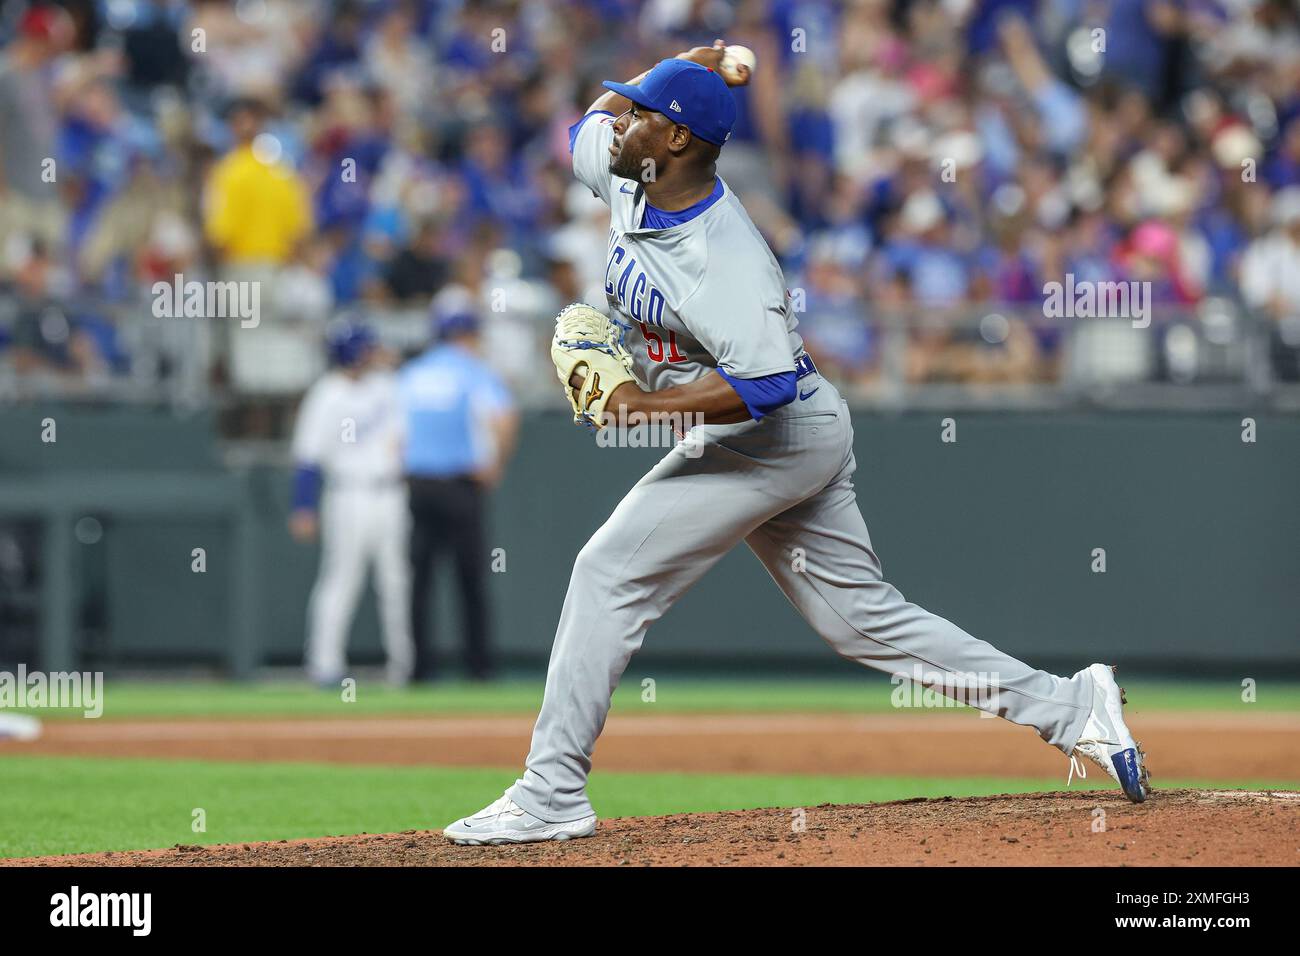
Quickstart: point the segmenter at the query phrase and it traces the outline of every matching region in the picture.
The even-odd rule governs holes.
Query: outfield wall
[[[1241,441],[1242,415],[964,413],[956,414],[956,443],[941,442],[941,413],[855,415],[859,499],[887,577],[912,599],[1006,649],[1048,667],[1108,658],[1169,672],[1300,673],[1300,418],[1260,414],[1254,444]],[[284,529],[290,488],[287,467],[224,468],[218,463],[211,416],[23,407],[0,412],[0,516],[40,558],[34,581],[2,581],[0,657],[40,659],[46,668],[214,663],[236,674],[298,658],[317,551],[293,542]],[[490,547],[504,549],[505,573],[491,574],[498,646],[512,660],[540,666],[547,656],[574,554],[661,450],[600,448],[562,415],[540,414],[527,419],[509,477],[494,498]],[[792,610],[744,546],[724,560],[651,631],[639,660],[642,665],[704,664],[723,670],[844,668]],[[355,657],[377,660],[379,648],[373,598],[366,598],[354,627]],[[446,580],[440,588],[441,647],[456,649],[453,603]],[[79,521],[93,516],[103,533],[90,544]],[[58,421],[57,442],[40,441],[44,418]],[[1105,548],[1106,572],[1093,571],[1096,548]],[[195,548],[202,548],[206,571],[193,571]],[[23,648],[33,621],[39,650]]]

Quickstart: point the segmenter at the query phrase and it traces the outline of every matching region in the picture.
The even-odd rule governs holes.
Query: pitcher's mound
[[[510,846],[460,847],[447,843],[436,830],[208,847],[178,846],[170,849],[2,861],[14,864],[103,865],[305,866],[682,865],[1171,865],[1216,866],[1300,864],[1300,792],[1157,790],[1144,805],[1131,805],[1116,791],[1081,791],[971,798],[918,799],[879,804],[748,810],[605,820],[594,837],[569,842]]]

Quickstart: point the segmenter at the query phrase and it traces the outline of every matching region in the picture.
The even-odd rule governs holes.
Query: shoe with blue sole
[[[1126,702],[1124,691],[1115,681],[1115,667],[1093,663],[1087,670],[1093,681],[1093,708],[1071,756],[1071,768],[1067,787],[1077,771],[1081,778],[1086,777],[1085,765],[1077,758],[1081,756],[1091,759],[1119,784],[1128,798],[1135,803],[1144,802],[1151,792],[1149,776],[1141,746],[1132,736],[1123,719],[1122,707]]]

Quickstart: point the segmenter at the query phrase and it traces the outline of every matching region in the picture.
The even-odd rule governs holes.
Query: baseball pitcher
[[[321,537],[322,554],[318,576],[310,598],[306,665],[309,677],[319,685],[337,687],[346,669],[345,645],[359,594],[371,564],[375,567],[388,682],[401,686],[410,679],[413,663],[413,645],[409,615],[410,575],[407,554],[409,515],[401,468],[403,417],[393,373],[376,361],[375,335],[362,324],[343,323],[331,331],[328,344],[334,368],[314,384],[306,393],[294,431],[293,452],[297,466],[290,530],[302,542]]]
[[[597,818],[585,792],[593,750],[619,679],[653,623],[729,550],[743,540],[810,625],[842,656],[890,674],[996,675],[997,687],[973,704],[1036,731],[1071,759],[1071,778],[1084,756],[1100,764],[1132,801],[1143,801],[1150,790],[1142,752],[1125,725],[1112,668],[1097,663],[1065,678],[1034,669],[912,603],[886,582],[855,499],[853,437],[847,406],[804,350],[780,267],[736,197],[714,168],[737,116],[730,86],[747,83],[750,68],[737,66],[719,41],[664,61],[627,83],[611,83],[570,132],[574,173],[612,208],[605,286],[612,322],[588,306],[572,305],[558,317],[552,355],[577,421],[614,428],[627,416],[678,415],[702,422],[637,483],[577,556],[555,638],[542,705],[523,775],[498,801],[446,827],[444,836],[461,844],[511,843],[590,836]]]

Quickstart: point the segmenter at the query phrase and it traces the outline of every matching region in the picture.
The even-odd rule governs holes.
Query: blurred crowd
[[[608,212],[570,175],[566,134],[607,78],[627,79],[664,57],[720,37],[752,47],[760,63],[750,86],[736,91],[741,117],[719,167],[779,256],[790,286],[803,292],[802,327],[820,366],[864,389],[881,373],[887,327],[907,328],[901,369],[908,381],[1052,381],[1061,364],[1061,327],[1040,317],[1046,281],[1150,281],[1156,318],[1231,299],[1276,325],[1278,342],[1300,346],[1300,13],[1292,0],[403,0],[66,0],[61,4],[5,1],[0,10],[0,375],[85,389],[124,376],[249,395],[298,396],[323,369],[327,323],[341,310],[422,315],[435,295],[453,289],[480,302],[486,347],[516,388],[551,376],[535,345],[557,308],[579,298],[601,305]],[[260,322],[157,316],[155,282],[260,282]]]

